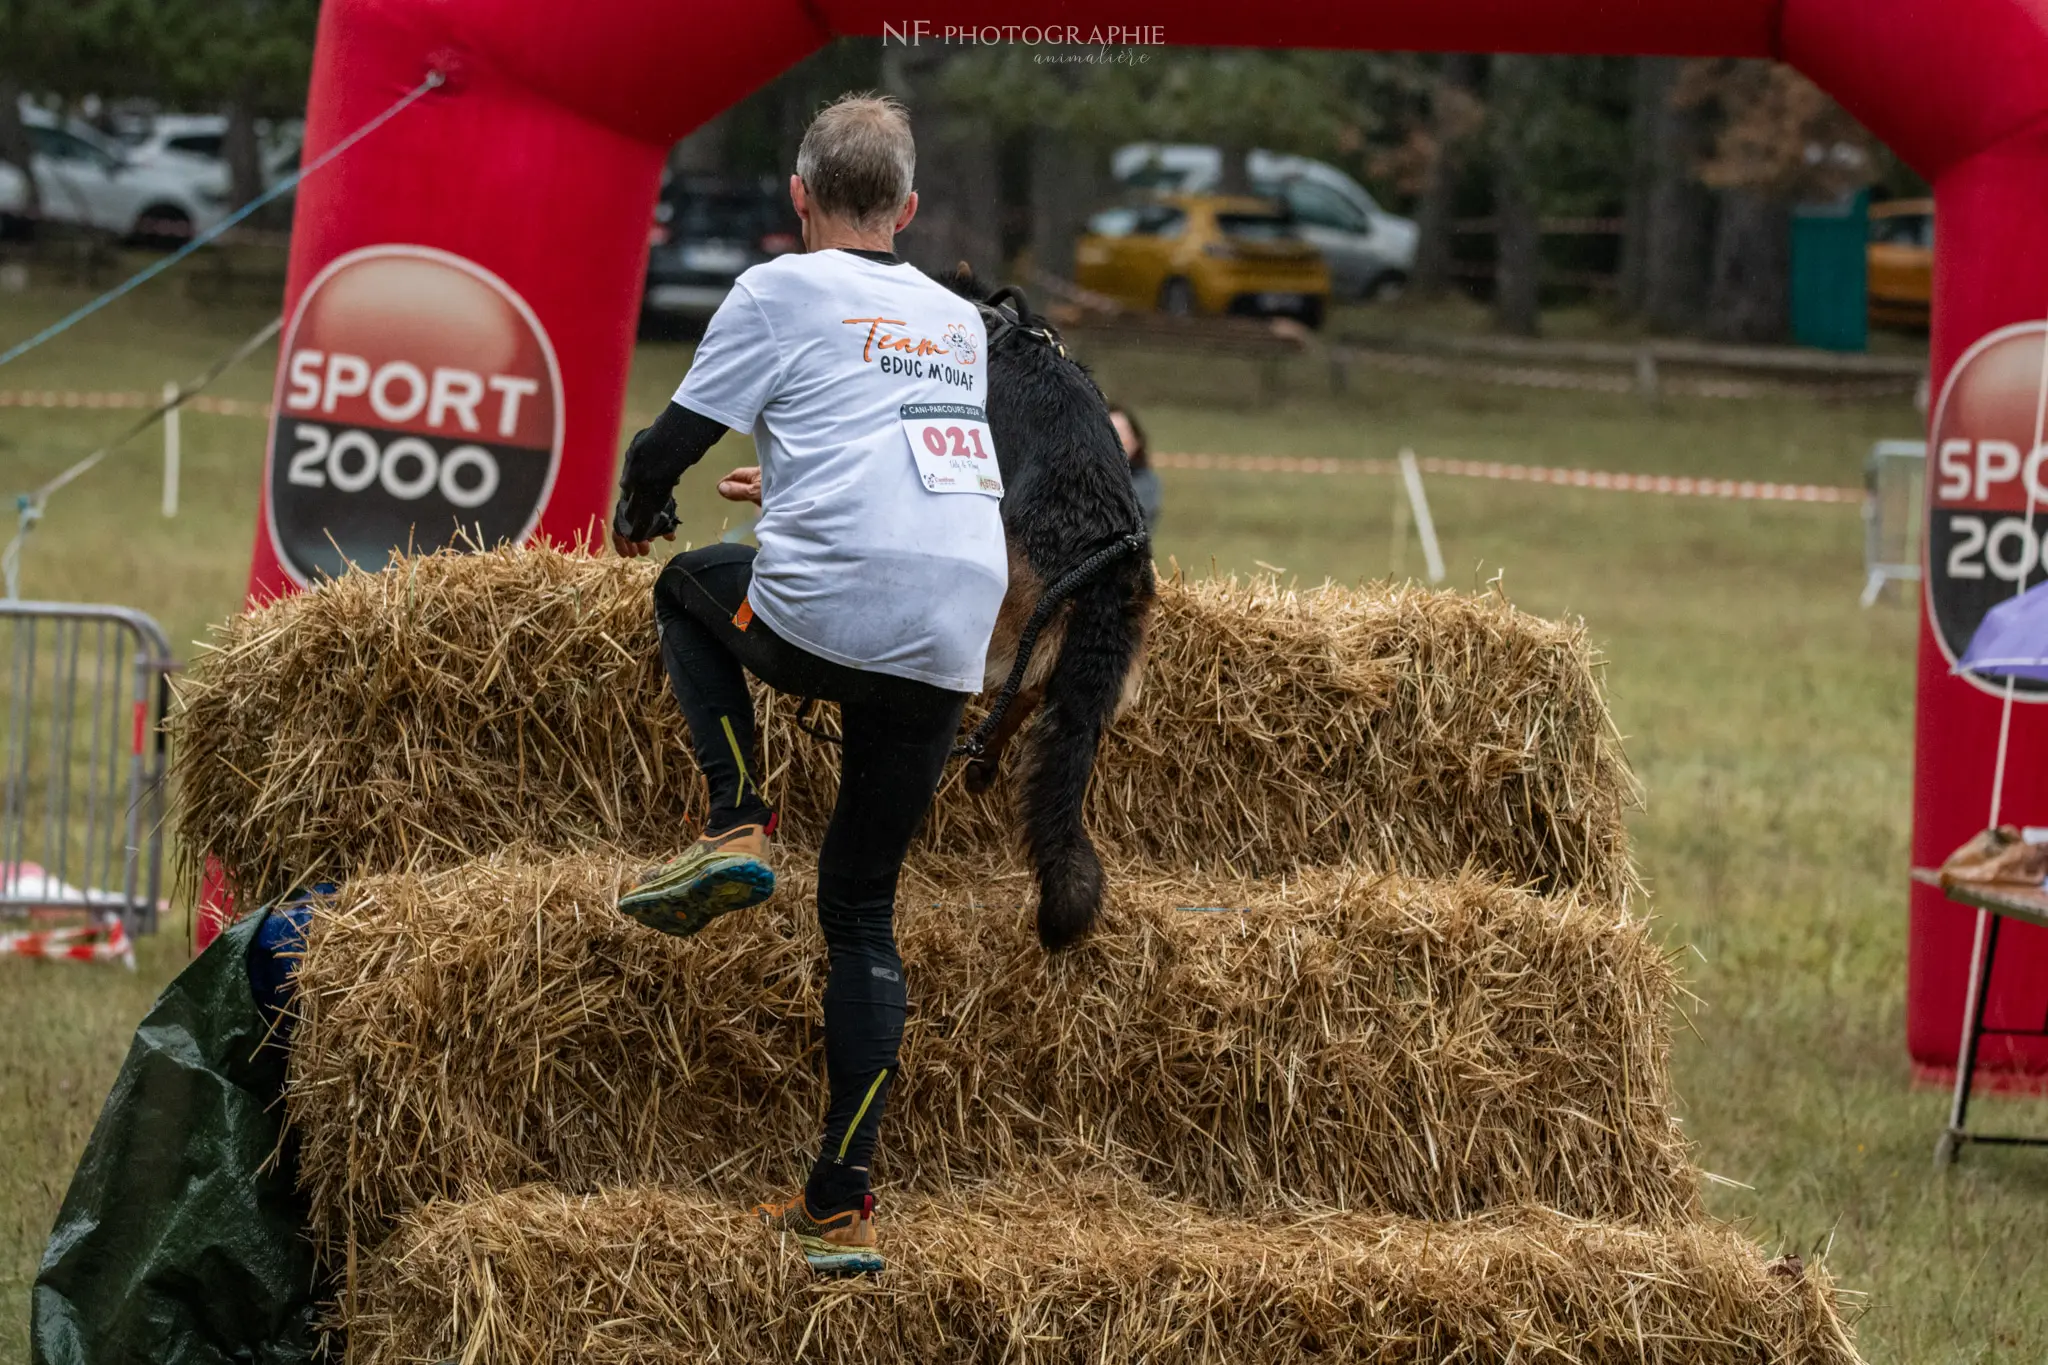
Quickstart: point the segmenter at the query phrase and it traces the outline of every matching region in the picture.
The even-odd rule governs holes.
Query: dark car
[[[663,323],[701,324],[717,310],[739,274],[754,265],[800,247],[800,228],[783,183],[769,177],[756,181],[690,176],[670,179],[660,194],[651,231],[648,267],[643,302],[643,324],[656,327]]]

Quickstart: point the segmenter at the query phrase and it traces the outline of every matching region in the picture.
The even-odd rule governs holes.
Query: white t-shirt
[[[762,470],[762,513],[753,530],[760,545],[748,597],[753,610],[775,633],[823,658],[964,693],[981,690],[986,652],[1007,583],[1006,549],[997,498],[979,494],[927,492],[902,422],[905,404],[957,404],[986,410],[986,334],[975,306],[910,267],[828,250],[777,258],[743,272],[711,321],[674,400],[696,412],[755,437]]]

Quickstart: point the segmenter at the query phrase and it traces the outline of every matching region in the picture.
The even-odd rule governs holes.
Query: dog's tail
[[[1027,844],[1037,872],[1039,891],[1037,922],[1041,941],[1048,950],[1062,949],[1086,934],[1096,921],[1104,890],[1102,866],[1082,820],[1086,794],[1101,736],[1114,716],[1127,679],[1141,654],[1153,586],[1149,557],[1130,555],[1095,578],[1071,598],[1059,655],[1046,680],[1043,707],[1033,727],[1022,783],[1022,804]]]

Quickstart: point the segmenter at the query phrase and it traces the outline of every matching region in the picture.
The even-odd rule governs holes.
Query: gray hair
[[[803,136],[795,169],[816,209],[867,231],[888,224],[910,195],[915,167],[915,150],[906,107],[893,98],[863,93],[844,95],[819,112]]]

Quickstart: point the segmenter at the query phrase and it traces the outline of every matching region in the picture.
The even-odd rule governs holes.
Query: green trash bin
[[[1861,352],[1868,349],[1868,300],[1867,255],[1869,191],[1860,190],[1829,203],[1798,206],[1793,212],[1791,244],[1791,323],[1796,343],[1829,350]]]

